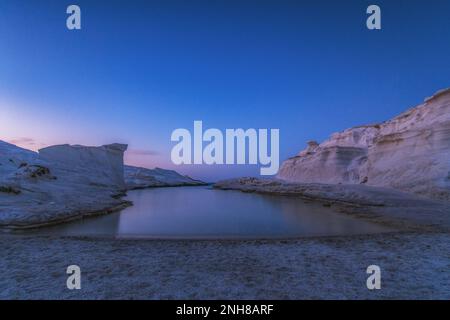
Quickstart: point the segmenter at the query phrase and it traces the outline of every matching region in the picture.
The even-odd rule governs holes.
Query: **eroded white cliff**
[[[310,142],[308,148],[283,163],[277,177],[285,181],[302,183],[359,184],[365,184],[375,186],[390,187],[435,198],[450,200],[450,89],[445,89],[426,99],[424,103],[407,111],[392,119],[380,124],[356,127],[334,134],[327,140],[322,143]]]
[[[77,173],[67,178],[89,184],[121,189],[125,189],[124,178],[124,170],[123,155],[127,148],[127,145],[121,144],[113,144],[96,147],[73,145],[66,144],[47,147],[39,150],[39,158],[50,163],[53,169],[57,171],[72,171]]]
[[[118,197],[124,190],[123,167],[123,154],[127,146],[115,144],[99,147],[72,146],[66,145],[49,147],[41,150],[37,153],[0,141],[0,225],[14,227],[33,226],[62,221],[86,215],[102,213],[129,204]]]

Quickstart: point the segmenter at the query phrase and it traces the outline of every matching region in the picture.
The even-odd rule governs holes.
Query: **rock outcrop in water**
[[[450,200],[450,89],[445,89],[426,99],[424,103],[407,111],[392,119],[379,124],[356,127],[334,134],[327,140],[320,144],[313,141],[308,143],[308,147],[297,155],[285,161],[280,168],[277,178],[290,182],[303,183],[352,184],[362,184],[374,186],[389,187],[419,194],[438,199]]]
[[[128,202],[120,199],[125,187],[123,176],[123,155],[127,145],[112,144],[100,147],[68,146],[68,145],[54,146],[42,149],[37,153],[0,141],[0,225],[14,227],[34,226],[67,220],[85,215],[98,214],[126,206]]]
[[[201,181],[193,179],[187,176],[184,176],[172,170],[168,170],[159,168],[151,169],[129,166],[125,166],[124,174],[125,176],[125,182],[127,189],[138,189],[156,187],[188,186],[195,186],[204,185],[205,183]]]

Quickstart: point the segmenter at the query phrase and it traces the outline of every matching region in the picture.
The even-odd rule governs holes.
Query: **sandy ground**
[[[0,235],[0,298],[5,299],[245,299],[377,299],[450,299],[450,233],[393,233],[361,236],[310,238],[291,240],[251,241],[183,241],[127,240],[37,237]],[[80,265],[82,273],[82,289],[71,291],[66,288],[66,267],[71,264]],[[366,285],[366,267],[374,263],[381,267],[382,285],[381,290],[367,290]]]

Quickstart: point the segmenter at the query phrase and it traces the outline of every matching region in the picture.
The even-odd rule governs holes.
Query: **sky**
[[[450,86],[450,0],[421,1],[411,0],[367,1],[263,1],[236,0],[184,1],[165,0],[157,1],[26,1],[0,0],[0,139],[36,150],[45,146],[62,143],[96,145],[118,142],[130,145],[125,158],[126,163],[152,168],[156,166],[171,169],[208,181],[241,176],[258,176],[260,165],[174,165],[170,158],[172,131],[178,128],[193,129],[193,120],[202,120],[205,128],[280,128],[280,160],[296,154],[305,147],[308,140],[324,141],[332,133],[353,126],[384,121],[421,102],[436,91]],[[368,30],[366,9],[371,3],[381,7],[382,30]],[[66,9],[72,3],[81,7],[82,30],[68,30]]]

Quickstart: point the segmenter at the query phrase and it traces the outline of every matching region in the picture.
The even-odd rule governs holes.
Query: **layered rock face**
[[[73,146],[65,145],[49,147],[41,150],[37,153],[0,141],[0,226],[24,227],[56,222],[86,215],[106,212],[129,203],[118,198],[125,188],[123,173],[123,154],[128,146],[118,144],[96,147]]]
[[[45,148],[39,150],[39,158],[52,164],[55,170],[66,170],[76,172],[71,178],[83,181],[88,184],[94,185],[105,186],[122,189],[125,189],[123,155],[127,148],[127,145],[119,144],[112,144],[99,147],[91,147],[76,145],[58,145]]]
[[[390,187],[439,199],[450,200],[450,88],[437,93],[420,105],[407,111],[392,119],[380,124],[351,128],[339,133],[335,133],[327,140],[322,143],[310,142],[308,148],[283,163],[278,174],[278,178],[289,182],[345,184],[365,184],[375,186]]]

